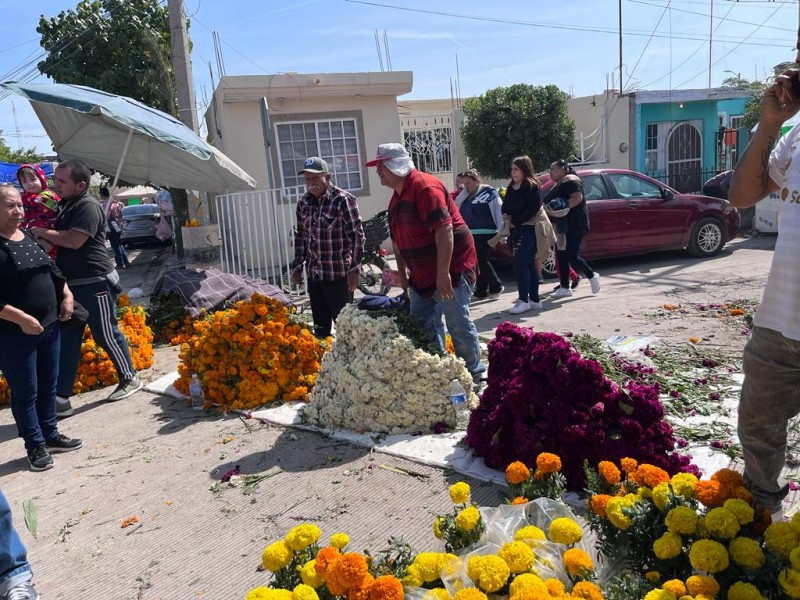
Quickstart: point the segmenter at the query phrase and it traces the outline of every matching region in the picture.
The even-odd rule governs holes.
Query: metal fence
[[[439,114],[401,118],[401,129],[403,133],[404,144],[417,168],[428,173],[444,173],[452,171],[453,158],[452,153],[453,137],[452,118],[451,114]]]
[[[646,175],[663,183],[682,193],[700,193],[704,182],[718,174],[717,170],[702,170],[692,169],[684,170],[670,169],[670,172],[660,171],[656,171],[646,172]]]
[[[305,286],[298,287],[291,282],[290,264],[294,257],[294,228],[296,224],[296,206],[299,199],[305,192],[304,186],[279,189],[218,195],[215,200],[220,229],[222,270],[226,272],[260,279],[278,287],[286,294],[297,296],[306,296]]]

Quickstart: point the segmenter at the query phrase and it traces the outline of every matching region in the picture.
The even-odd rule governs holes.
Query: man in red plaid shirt
[[[295,238],[295,257],[291,265],[293,282],[302,283],[302,269],[305,264],[308,281],[308,291],[316,335],[321,338],[330,336],[333,322],[343,307],[349,302],[357,284],[364,245],[364,235],[357,203],[353,195],[333,185],[327,163],[319,157],[309,157],[304,164],[304,168],[297,173],[304,175],[307,192],[297,203],[297,232]]]

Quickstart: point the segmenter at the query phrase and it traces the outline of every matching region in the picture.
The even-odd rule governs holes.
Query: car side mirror
[[[674,198],[674,194],[671,190],[662,188],[661,192],[663,200],[671,200]]]

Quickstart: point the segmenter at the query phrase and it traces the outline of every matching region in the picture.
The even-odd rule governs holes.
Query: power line
[[[633,3],[660,8],[664,6],[665,11],[668,6],[672,11],[704,17],[708,18],[711,17],[711,13],[706,13],[671,7],[675,0],[671,0],[665,5],[658,4],[641,0],[628,0]],[[748,25],[754,24],[751,22],[726,18],[730,11],[738,3],[732,3],[725,17],[713,17],[713,19],[721,22],[725,22]],[[793,28],[787,28],[769,25],[763,25],[763,28],[792,33],[797,31]],[[696,5],[696,1],[692,3]]]
[[[653,35],[650,36],[636,61],[632,69],[628,74],[629,84],[644,54],[653,38],[653,36],[658,29],[664,17],[667,13],[667,9],[669,8],[669,2],[664,8],[660,17],[659,17],[658,21],[653,29]],[[622,73],[620,73],[620,81],[622,81]]]

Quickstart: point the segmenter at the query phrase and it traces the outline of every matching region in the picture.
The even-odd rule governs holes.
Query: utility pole
[[[623,94],[623,45],[622,4],[622,0],[618,0],[618,9],[619,31],[619,91],[621,97]]]
[[[714,1],[710,0],[710,15],[709,38],[708,78],[708,88],[710,89],[712,86],[712,52],[713,26],[713,11]]]
[[[174,72],[177,97],[178,119],[194,132],[198,132],[192,73],[183,6],[183,0],[168,0],[168,11],[173,72]],[[184,256],[184,245],[182,225],[189,219],[190,213],[186,189],[171,188],[170,192],[172,196],[174,213],[173,220],[174,237],[177,251],[177,257],[182,260]]]

